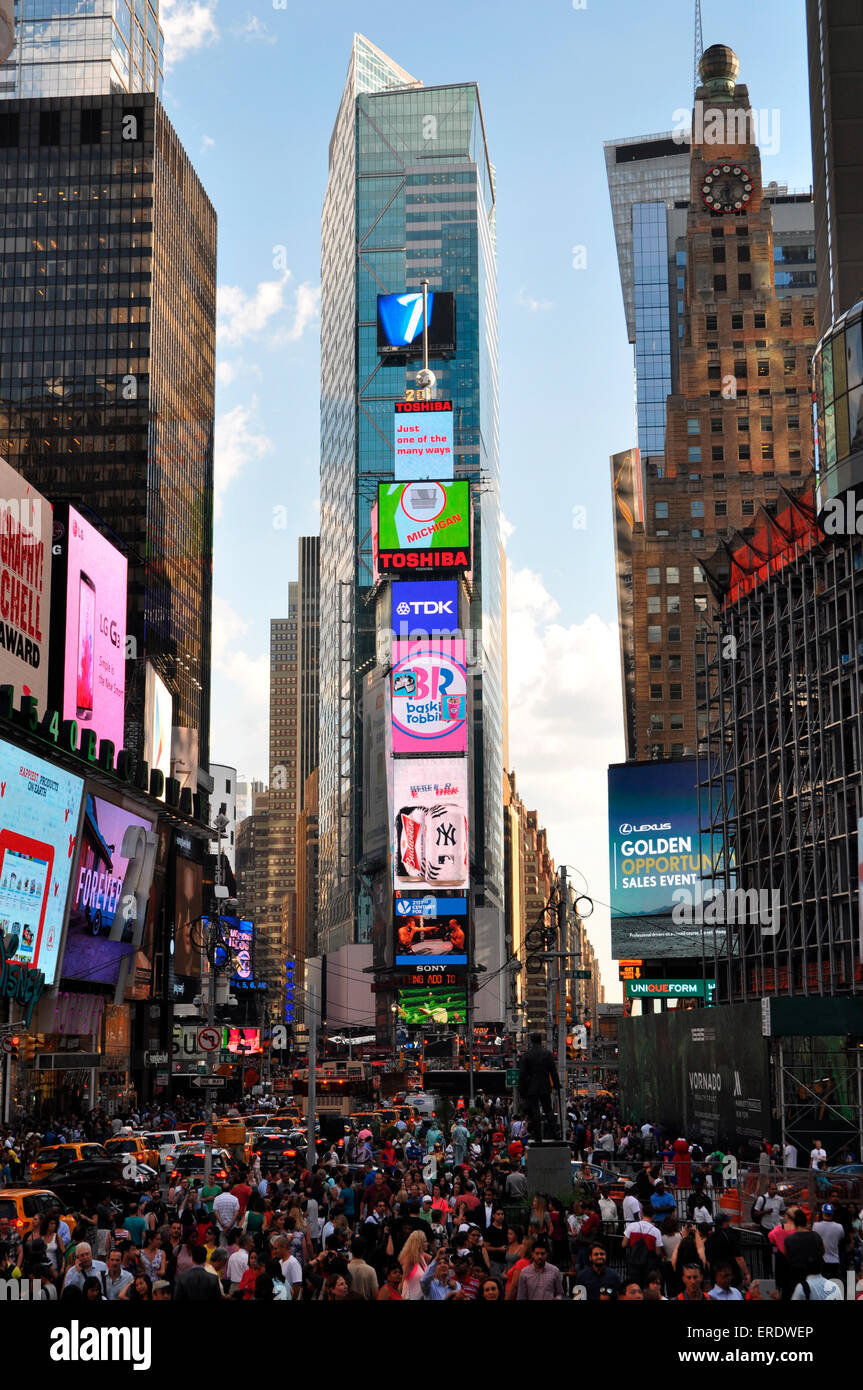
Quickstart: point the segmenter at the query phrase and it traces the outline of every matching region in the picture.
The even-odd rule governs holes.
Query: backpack
[[[639,1238],[634,1245],[630,1245],[627,1250],[627,1273],[629,1278],[636,1279],[643,1284],[646,1280],[647,1274],[659,1267],[659,1259],[658,1252],[649,1248],[645,1240]]]

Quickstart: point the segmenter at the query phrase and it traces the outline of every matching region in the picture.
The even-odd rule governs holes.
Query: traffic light
[[[568,1026],[572,1023],[572,1014],[573,996],[568,994],[566,997],[566,1022]]]
[[[10,1050],[9,1052],[10,1060],[17,1061],[19,1058],[20,1039],[18,1035],[12,1035],[10,1038]]]
[[[26,1035],[23,1041],[23,1054],[25,1062],[27,1066],[32,1066],[35,1061],[37,1050],[37,1045],[35,1036],[31,1035]]]

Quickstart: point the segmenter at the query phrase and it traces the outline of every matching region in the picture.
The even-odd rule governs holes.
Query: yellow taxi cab
[[[127,1156],[131,1156],[138,1162],[148,1166],[158,1171],[160,1163],[160,1153],[158,1148],[153,1148],[143,1136],[138,1135],[120,1136],[106,1141],[104,1148],[108,1157],[118,1158]]]
[[[380,1139],[383,1120],[380,1110],[356,1112],[349,1115],[348,1120],[358,1134],[364,1129],[369,1129],[376,1141]]]
[[[10,1231],[13,1237],[22,1240],[28,1236],[45,1215],[61,1213],[71,1227],[73,1223],[62,1213],[60,1199],[48,1189],[10,1187],[0,1190],[0,1218],[8,1218],[10,1225]]]
[[[107,1155],[105,1149],[101,1144],[89,1142],[72,1142],[44,1147],[39,1150],[30,1165],[30,1181],[37,1183],[43,1181],[50,1173],[70,1162],[84,1159],[103,1158]]]
[[[300,1106],[296,1104],[291,1104],[278,1109],[273,1119],[277,1123],[287,1121],[292,1124],[296,1124],[306,1119],[305,1112],[301,1110]]]

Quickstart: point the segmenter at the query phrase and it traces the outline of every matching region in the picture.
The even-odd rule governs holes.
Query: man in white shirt
[[[816,1138],[814,1146],[810,1153],[810,1169],[818,1169],[821,1163],[827,1161],[827,1152],[822,1147],[820,1138]]]
[[[634,1190],[624,1195],[623,1204],[624,1232],[627,1233],[632,1225],[641,1220],[643,1213],[643,1207]]]
[[[213,1214],[218,1233],[220,1245],[226,1244],[228,1234],[235,1226],[240,1210],[240,1205],[236,1196],[230,1191],[224,1191],[214,1198],[213,1205]]]
[[[230,1281],[231,1294],[238,1289],[243,1276],[249,1266],[249,1252],[253,1247],[252,1236],[242,1236],[237,1247],[227,1260],[226,1278]]]
[[[652,1127],[650,1123],[646,1122],[641,1126],[641,1134],[643,1139],[646,1139],[652,1132]]]
[[[777,1184],[773,1181],[769,1181],[767,1193],[758,1196],[753,1207],[753,1215],[761,1218],[759,1223],[762,1231],[768,1233],[777,1226],[781,1225],[785,1212],[785,1204],[783,1198],[777,1193]]]
[[[813,1224],[812,1231],[820,1237],[824,1246],[824,1274],[828,1276],[840,1274],[841,1262],[840,1248],[845,1239],[845,1231],[841,1224],[835,1220],[833,1204],[825,1203],[822,1208],[821,1219]]]
[[[281,1235],[273,1243],[272,1249],[273,1257],[279,1262],[283,1279],[290,1289],[292,1301],[296,1301],[300,1297],[302,1285],[302,1267],[297,1259],[290,1252],[290,1247],[288,1239]]]
[[[798,1165],[798,1151],[796,1146],[789,1141],[784,1145],[784,1157],[786,1169],[795,1169]]]
[[[618,1210],[616,1204],[609,1196],[601,1195],[598,1202],[600,1219],[603,1225],[610,1225],[616,1228],[618,1219]]]

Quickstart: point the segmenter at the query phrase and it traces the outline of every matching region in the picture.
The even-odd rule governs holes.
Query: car
[[[129,1167],[128,1159],[158,1170],[160,1163],[159,1147],[150,1146],[141,1134],[129,1136],[120,1136],[106,1141],[104,1148],[109,1157],[123,1157]]]
[[[591,1179],[598,1184],[601,1195],[610,1197],[615,1201],[622,1202],[628,1184],[631,1180],[591,1162],[589,1166]],[[577,1160],[571,1160],[571,1173],[573,1185],[577,1186],[585,1165]]]
[[[262,1169],[280,1167],[283,1162],[291,1162],[306,1153],[306,1132],[291,1131],[267,1136],[260,1141],[260,1146],[257,1150],[260,1160]]]
[[[382,1119],[380,1110],[355,1112],[350,1114],[348,1118],[354,1130],[358,1133],[364,1129],[369,1129],[375,1141],[379,1140],[381,1136]]]
[[[249,1131],[261,1128],[265,1128],[271,1126],[273,1117],[270,1113],[256,1113],[248,1116],[243,1116],[243,1121]]]
[[[175,1150],[172,1167],[169,1176],[172,1183],[183,1177],[203,1180],[205,1167],[204,1145],[183,1146],[184,1151]],[[236,1176],[236,1166],[227,1150],[213,1147],[211,1159],[211,1176],[213,1180],[228,1183]]]
[[[69,1210],[79,1206],[85,1197],[97,1201],[107,1196],[112,1198],[127,1209],[130,1202],[137,1199],[154,1184],[158,1184],[158,1174],[147,1165],[138,1164],[134,1174],[129,1173],[128,1164],[121,1158],[96,1157],[72,1161],[55,1170],[51,1180],[52,1189]]]
[[[73,1223],[63,1212],[63,1206],[57,1194],[50,1189],[8,1187],[0,1191],[0,1218],[8,1218],[14,1235],[22,1240],[32,1232],[36,1223],[49,1214],[62,1214],[71,1228]]]
[[[38,1151],[30,1166],[30,1181],[41,1183],[48,1175],[53,1173],[60,1167],[77,1160],[105,1156],[106,1150],[100,1143],[73,1142],[49,1146]]]
[[[842,1165],[827,1170],[831,1174],[835,1174],[858,1177],[863,1177],[863,1163],[851,1163]]]
[[[172,1154],[176,1146],[184,1141],[184,1137],[178,1129],[171,1131],[160,1131],[144,1133],[142,1137],[150,1149],[159,1153],[159,1166],[168,1166]]]

